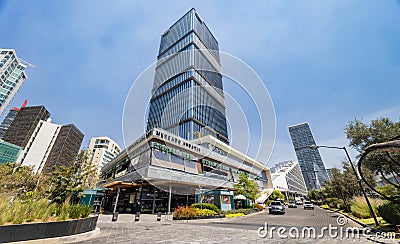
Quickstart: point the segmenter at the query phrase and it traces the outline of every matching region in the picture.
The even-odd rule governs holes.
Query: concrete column
[[[114,207],[113,212],[114,213],[116,213],[117,205],[119,197],[120,191],[120,185],[118,185],[117,192],[117,194]]]
[[[171,210],[170,212],[171,206],[172,191],[172,186],[170,183],[169,187],[169,191],[168,202],[168,214],[171,214]]]
[[[156,188],[157,187],[153,186],[154,188],[153,195],[152,210],[152,214],[156,213],[155,212],[155,208],[156,198]]]

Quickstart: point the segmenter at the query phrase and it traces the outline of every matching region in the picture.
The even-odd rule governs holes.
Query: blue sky
[[[348,144],[343,129],[350,120],[360,118],[366,121],[383,116],[387,116],[397,121],[400,113],[399,101],[400,81],[400,1],[379,0],[343,1],[226,1],[80,1],[74,0],[44,1],[0,0],[0,47],[15,49],[19,57],[34,64],[37,68],[27,70],[28,79],[9,107],[18,106],[24,99],[28,99],[30,105],[46,105],[56,123],[74,123],[85,134],[84,147],[92,136],[108,135],[122,145],[122,114],[125,99],[132,84],[142,71],[156,60],[161,33],[191,8],[195,7],[219,41],[220,49],[241,59],[253,68],[262,79],[268,89],[275,107],[277,127],[275,148],[268,166],[283,160],[294,160],[295,156],[287,130],[288,126],[308,121],[318,144],[341,146]],[[338,163],[345,157],[341,151],[320,150],[327,167]]]

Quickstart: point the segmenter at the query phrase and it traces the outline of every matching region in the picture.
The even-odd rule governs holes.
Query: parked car
[[[313,203],[309,201],[305,201],[303,206],[305,210],[306,209],[310,209],[314,210],[314,208]]]
[[[289,201],[288,206],[290,208],[297,208],[297,206],[295,202],[293,201]]]
[[[277,213],[284,214],[285,212],[285,208],[283,204],[281,203],[283,202],[278,201],[274,201],[270,203],[269,208],[269,212],[270,214]]]
[[[296,200],[295,204],[296,202],[296,205],[303,205],[303,202],[300,200]]]

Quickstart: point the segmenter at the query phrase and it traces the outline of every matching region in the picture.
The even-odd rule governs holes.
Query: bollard
[[[135,215],[135,222],[139,221],[140,217],[140,212],[137,212]]]
[[[161,221],[161,212],[158,212],[157,217],[157,221]]]
[[[118,212],[114,212],[116,213],[113,213],[112,218],[112,222],[116,222],[118,218]]]

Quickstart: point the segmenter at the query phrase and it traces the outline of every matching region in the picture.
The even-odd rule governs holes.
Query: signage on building
[[[165,133],[159,130],[155,129],[154,131],[153,129],[153,135],[154,135],[165,141],[168,141],[173,143],[187,148],[191,150],[196,150],[194,151],[200,152],[201,151],[200,147],[190,143],[186,141],[181,138],[174,136],[170,134]]]

